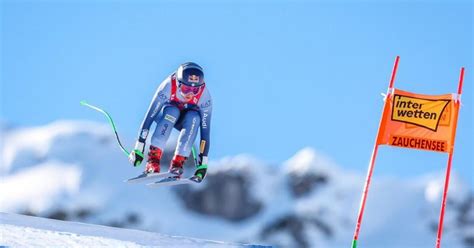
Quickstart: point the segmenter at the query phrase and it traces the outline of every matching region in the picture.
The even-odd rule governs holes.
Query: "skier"
[[[197,135],[198,129],[200,129],[200,149],[198,157],[198,166],[194,176],[190,179],[200,183],[206,175],[210,142],[210,125],[212,109],[212,99],[204,81],[204,75],[202,67],[190,61],[179,66],[177,70],[165,79],[159,86],[152,100],[141,126],[139,130],[139,136],[136,142],[134,150],[129,154],[129,161],[135,166],[139,165],[143,159],[146,140],[152,123],[156,121],[156,127],[151,139],[146,168],[144,173],[160,173],[160,161],[167,141],[172,131],[173,127],[180,131],[177,144],[171,164],[169,168],[169,172],[179,177],[183,174],[183,166],[190,153]]]

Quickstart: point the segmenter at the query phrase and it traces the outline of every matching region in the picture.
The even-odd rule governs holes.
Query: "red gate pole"
[[[383,117],[388,109],[389,103],[388,105],[387,101],[391,101],[391,96],[396,74],[400,57],[397,55],[395,62],[392,72],[391,78],[387,95],[385,99],[384,109],[383,112],[382,117],[380,121],[378,130],[377,137],[373,150],[370,162],[362,196],[358,215],[357,222],[355,230],[352,244],[352,248],[356,248],[357,246],[358,238],[359,234],[366,202],[367,197],[370,184],[373,172],[375,166],[375,162],[378,150],[378,141],[382,124]]]
[[[458,88],[458,93],[457,98],[455,102],[458,106],[456,109],[455,119],[453,123],[453,128],[454,128],[452,136],[452,140],[449,154],[446,172],[446,176],[445,181],[443,194],[441,207],[438,227],[436,244],[436,248],[441,248],[441,242],[443,226],[446,203],[449,184],[454,148],[454,141],[456,133],[458,117],[459,107],[460,109],[460,99],[461,95],[464,76],[464,67],[461,68],[459,83]]]

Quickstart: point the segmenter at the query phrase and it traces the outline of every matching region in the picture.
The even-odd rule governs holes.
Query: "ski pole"
[[[196,153],[194,145],[192,148],[192,153],[194,161],[195,166],[198,167],[198,163]]]
[[[118,135],[115,125],[111,117],[107,112],[100,108],[90,104],[84,101],[81,101],[80,104],[84,106],[86,106],[97,111],[102,113],[106,116],[110,123],[114,132],[119,146],[124,153],[128,156],[129,156],[130,152],[127,151],[123,146]]]

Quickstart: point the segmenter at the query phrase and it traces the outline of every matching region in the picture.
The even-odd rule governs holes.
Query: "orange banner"
[[[436,95],[438,96],[416,94],[396,89],[391,93],[385,103],[379,134],[377,140],[377,144],[396,146],[400,147],[427,150],[441,152],[451,152],[454,141],[454,131],[459,105],[455,101],[454,94]]]

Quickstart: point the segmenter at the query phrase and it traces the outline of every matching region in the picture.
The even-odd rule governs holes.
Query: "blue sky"
[[[104,117],[79,105],[79,101],[84,99],[105,109],[113,115],[121,135],[134,138],[157,85],[182,62],[194,61],[205,67],[207,83],[214,99],[211,159],[248,152],[270,163],[281,163],[303,147],[310,146],[331,157],[341,166],[365,173],[375,137],[383,104],[380,94],[386,91],[395,56],[400,55],[401,59],[395,87],[427,95],[456,92],[460,66],[466,66],[463,106],[460,115],[453,168],[474,186],[473,152],[473,3],[469,1],[430,2],[426,1],[362,1],[308,1],[251,2],[131,1],[1,1],[1,118],[14,124],[25,126],[43,125],[59,119],[85,119],[105,122]],[[445,154],[386,147],[381,147],[374,175],[411,177],[428,172],[444,170],[447,158]]]

